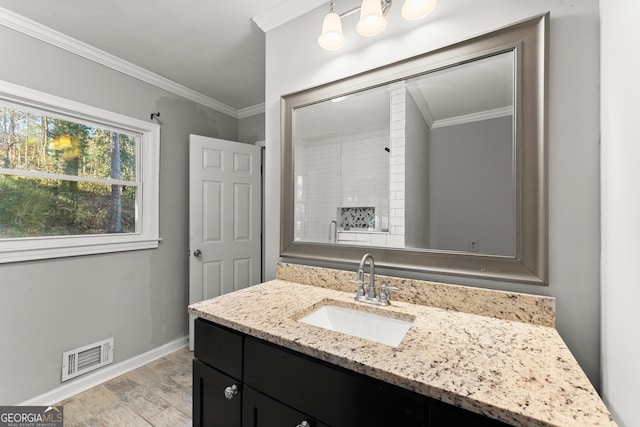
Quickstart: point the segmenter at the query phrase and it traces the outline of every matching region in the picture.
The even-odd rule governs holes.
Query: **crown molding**
[[[424,119],[427,125],[430,129],[433,127],[434,121],[433,115],[425,98],[418,87],[414,84],[407,85],[407,90],[409,94],[416,104],[417,107]]]
[[[246,108],[239,111],[234,108],[150,71],[55,30],[1,7],[0,8],[0,25],[14,30],[77,55],[152,85],[188,99],[197,103],[238,119],[250,116],[252,111],[264,110],[264,104]]]
[[[433,121],[432,129],[443,127],[456,125],[491,119],[512,115],[514,114],[513,106],[509,106],[490,110],[454,117]]]
[[[265,33],[282,25],[324,4],[328,5],[329,1],[327,0],[287,0],[280,3],[276,6],[263,14],[253,17],[252,19],[258,26]]]
[[[260,104],[238,110],[238,119],[241,119],[252,116],[265,113],[265,104],[264,103]]]

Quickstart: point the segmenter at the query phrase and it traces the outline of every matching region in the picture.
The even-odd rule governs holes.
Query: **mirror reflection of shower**
[[[296,109],[293,130],[295,187],[294,240],[298,241],[398,248],[430,248],[442,250],[512,255],[515,249],[514,151],[513,146],[514,56],[512,51],[493,56],[309,105]]]

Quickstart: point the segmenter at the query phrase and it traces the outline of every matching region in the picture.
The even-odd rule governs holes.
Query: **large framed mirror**
[[[548,13],[426,54],[323,85],[282,97],[282,169],[281,256],[339,263],[355,263],[368,251],[381,267],[538,284],[548,284],[547,166],[547,75]]]

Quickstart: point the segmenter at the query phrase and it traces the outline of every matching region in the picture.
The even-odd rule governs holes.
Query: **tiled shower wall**
[[[390,172],[390,190],[389,194],[390,204],[390,225],[389,230],[390,234],[387,238],[387,246],[392,247],[405,247],[405,142],[406,89],[404,82],[399,82],[389,87],[391,92],[390,113],[391,121],[390,126],[391,132],[390,137],[391,147]]]
[[[375,230],[380,231],[381,225],[388,222],[389,204],[388,200],[389,188],[389,168],[390,154],[384,149],[389,147],[389,132],[386,128],[380,130],[364,132],[343,137],[342,152],[341,207],[374,207],[376,218]]]
[[[329,241],[329,227],[332,220],[338,221],[338,207],[374,207],[376,214],[376,229],[380,230],[381,224],[389,222],[388,214],[389,210],[389,168],[390,154],[384,149],[389,146],[389,132],[387,128],[378,130],[324,138],[296,146],[296,213],[295,238],[306,241],[323,242]]]
[[[294,238],[298,240],[318,242],[328,242],[330,220],[336,220],[336,211],[340,198],[340,136],[335,136],[309,142],[296,144],[295,196],[296,200],[295,227]]]

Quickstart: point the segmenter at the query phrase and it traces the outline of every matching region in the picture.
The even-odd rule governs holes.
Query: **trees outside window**
[[[159,130],[158,126],[14,86],[4,87],[0,81],[0,262],[144,248],[157,246],[157,199]],[[21,101],[25,91],[36,98],[46,98],[42,104],[36,99],[26,104],[14,100],[16,90],[22,94]],[[65,110],[72,103],[77,114],[70,115]],[[33,253],[25,258],[19,254],[28,248]],[[34,257],[33,249],[49,253]],[[73,251],[56,250],[65,247],[74,247]]]

